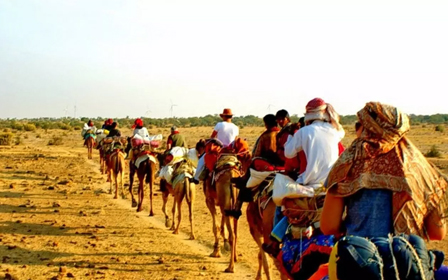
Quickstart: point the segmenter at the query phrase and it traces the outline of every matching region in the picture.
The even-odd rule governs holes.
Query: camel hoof
[[[229,268],[225,269],[225,272],[228,273],[234,273],[234,268],[227,267]]]
[[[194,234],[191,234],[189,240],[195,240],[196,238]]]
[[[178,230],[174,230],[173,233],[174,234],[176,235],[180,233],[179,232]]]
[[[115,194],[114,199],[118,199],[118,196],[116,195]]]
[[[154,214],[155,213],[151,212],[150,211],[149,216],[154,216]]]
[[[215,258],[220,258],[221,257],[221,253],[219,251],[215,251],[213,252],[208,256]]]
[[[132,207],[137,207],[138,204],[137,203],[134,199],[132,202]]]
[[[135,211],[140,212],[144,209],[140,208],[136,208],[138,209]]]
[[[224,241],[224,244],[223,249],[226,251],[231,251],[231,247],[229,242],[228,241]]]
[[[175,229],[175,227],[173,223],[169,230],[174,231]]]
[[[167,228],[171,228],[173,224],[172,221],[173,220],[167,219],[166,220],[165,225]]]

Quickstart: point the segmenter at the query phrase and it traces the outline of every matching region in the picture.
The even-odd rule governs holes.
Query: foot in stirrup
[[[238,218],[242,215],[242,211],[240,210],[224,210],[225,214],[228,216],[235,217],[233,218],[240,219]]]

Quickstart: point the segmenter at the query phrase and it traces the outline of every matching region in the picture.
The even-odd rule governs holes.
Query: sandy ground
[[[67,278],[86,279],[254,279],[257,266],[257,246],[251,237],[244,215],[240,220],[238,247],[239,261],[233,274],[224,273],[228,260],[227,252],[219,259],[207,257],[212,251],[213,239],[211,218],[206,207],[202,188],[198,186],[194,214],[197,240],[188,240],[189,226],[187,204],[183,205],[183,220],[181,226],[182,234],[174,235],[165,227],[161,207],[161,193],[157,191],[155,198],[155,217],[149,217],[148,206],[149,199],[145,196],[145,211],[138,213],[131,206],[130,198],[114,200],[107,192],[109,185],[99,171],[98,156],[95,152],[94,160],[88,160],[86,149],[80,146],[79,136],[70,137],[63,146],[47,146],[45,139],[33,141],[31,145],[7,147],[0,147],[0,255],[2,262],[0,266],[0,278],[13,279],[63,279]],[[168,206],[171,210],[172,198]],[[273,274],[278,278],[278,271]]]
[[[0,279],[152,279],[254,279],[257,266],[257,246],[250,235],[245,215],[240,219],[237,244],[239,260],[234,274],[223,273],[228,263],[228,253],[218,259],[207,257],[212,252],[213,242],[212,224],[201,186],[196,188],[197,198],[195,202],[194,219],[197,240],[188,240],[189,226],[187,204],[183,204],[183,220],[181,226],[181,234],[173,235],[165,226],[161,208],[162,204],[161,193],[156,190],[155,203],[155,217],[149,217],[148,200],[146,195],[144,212],[137,213],[131,206],[130,198],[115,200],[107,193],[109,186],[104,175],[99,172],[98,155],[95,151],[93,160],[88,160],[86,150],[82,145],[78,132],[65,133],[63,146],[47,146],[48,141],[55,132],[37,135],[30,133],[20,146],[0,146]],[[429,247],[448,251],[448,240],[438,242],[430,242]],[[447,166],[445,159],[435,163],[443,168]],[[279,273],[272,268],[274,279],[279,279]],[[168,207],[172,205],[171,198]]]

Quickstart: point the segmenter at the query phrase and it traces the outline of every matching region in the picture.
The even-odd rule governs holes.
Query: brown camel
[[[88,137],[85,141],[86,146],[88,151],[88,159],[92,159],[93,158],[92,155],[93,148],[95,147],[95,140],[92,136],[88,136]]]
[[[119,186],[118,181],[118,177],[120,177],[121,192],[122,198],[125,198],[124,190],[123,185],[124,178],[125,162],[124,155],[125,155],[122,151],[117,149],[117,150],[112,153],[109,157],[108,166],[108,178],[110,182],[110,189],[109,193],[112,193],[113,184],[115,183],[115,192],[114,199],[118,199],[118,190]]]
[[[259,201],[253,202],[249,202],[246,211],[246,215],[250,230],[251,235],[257,244],[259,248],[258,259],[259,264],[255,280],[262,280],[262,270],[264,270],[267,280],[271,279],[269,261],[267,255],[262,248],[263,241],[264,242],[268,243],[270,238],[270,234],[273,228],[273,223],[276,207],[276,206],[271,198],[263,210],[263,208],[260,205]],[[280,268],[281,264],[275,259],[273,259],[276,267]],[[281,279],[285,280],[289,278],[285,275],[281,275]]]
[[[105,153],[103,145],[99,144],[100,145],[98,151],[99,151],[100,163],[100,168],[101,174],[104,174],[106,172],[106,168]]]
[[[173,175],[173,183],[174,201],[172,211],[173,217],[173,221],[171,229],[173,230],[173,234],[178,234],[181,221],[181,208],[184,197],[186,197],[187,202],[189,209],[189,216],[191,233],[190,234],[190,240],[194,240],[195,238],[193,222],[193,205],[195,198],[195,184],[190,182],[189,177],[193,176],[193,170],[191,165],[187,162],[183,162],[176,166]],[[177,226],[175,225],[175,221],[176,207],[178,211],[178,219]]]
[[[130,163],[130,180],[129,191],[131,195],[132,201],[132,207],[137,207],[137,212],[141,212],[143,209],[144,187],[144,183],[148,183],[149,185],[150,211],[149,216],[154,216],[153,207],[153,187],[155,179],[156,164],[148,158],[139,164],[141,165],[137,168],[132,160]],[[132,190],[134,179],[134,174],[136,173],[139,180],[138,195],[138,203],[135,199]]]
[[[225,214],[228,211],[234,209],[238,194],[238,189],[233,187],[230,179],[241,176],[246,172],[250,164],[251,156],[249,150],[235,155],[229,155],[221,156],[217,165],[219,165],[220,161],[225,161],[229,160],[235,162],[235,160],[239,162],[241,167],[239,169],[235,168],[231,165],[223,164],[224,168],[220,168],[219,171],[214,172],[220,175],[215,176],[215,188],[211,182],[211,178],[207,178],[204,184],[204,190],[206,198],[206,203],[212,216],[213,226],[213,232],[215,237],[214,250],[210,256],[213,257],[221,257],[218,232],[220,227],[217,225],[216,206],[220,207],[222,217],[221,224],[221,234],[224,239],[224,246],[227,246],[226,232],[228,235],[228,243],[230,246],[230,262],[228,268],[224,271],[227,272],[234,273],[234,264],[237,260],[236,246],[237,238],[237,230],[238,220]]]

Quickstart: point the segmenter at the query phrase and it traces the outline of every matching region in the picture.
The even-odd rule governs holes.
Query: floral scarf
[[[393,191],[393,223],[395,233],[416,234],[428,238],[424,227],[424,218],[431,213],[434,209],[438,210],[440,215],[446,211],[446,205],[444,197],[447,187],[447,182],[439,170],[427,161],[420,151],[404,136],[410,129],[409,118],[394,107],[375,102],[370,102],[361,110],[357,113],[359,120],[364,127],[361,137],[354,140],[351,146],[347,148],[334,165],[328,177],[328,192],[336,196],[343,197],[350,196],[362,188],[371,189],[387,189]]]

